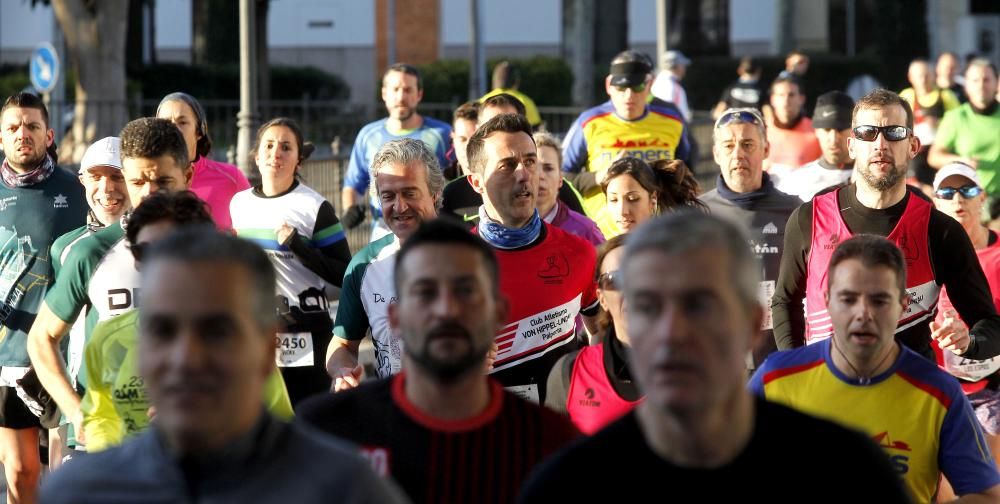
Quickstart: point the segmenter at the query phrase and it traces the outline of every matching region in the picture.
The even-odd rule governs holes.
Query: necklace
[[[859,372],[857,368],[853,366],[850,360],[841,350],[836,343],[835,339],[831,338],[832,345],[845,361],[857,377],[857,381],[859,385],[869,385],[871,382],[871,378],[886,360],[891,353],[891,349],[886,353],[873,369],[871,374],[866,376]]]

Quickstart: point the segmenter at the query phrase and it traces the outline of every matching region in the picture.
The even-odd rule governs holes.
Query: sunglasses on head
[[[647,84],[646,82],[642,82],[642,83],[631,86],[614,86],[615,89],[620,92],[625,92],[626,90],[631,89],[633,93],[640,93],[646,90]]]
[[[904,126],[896,125],[882,126],[862,125],[853,128],[853,133],[855,138],[863,141],[870,142],[875,141],[880,133],[889,141],[895,142],[903,140],[909,137],[913,130]]]
[[[952,200],[956,194],[960,194],[965,199],[970,199],[974,198],[983,192],[983,189],[975,185],[967,185],[959,188],[949,187],[940,188],[935,191],[935,197],[946,200]]]
[[[600,274],[598,278],[598,285],[600,289],[610,291],[619,291],[620,275],[618,270],[613,271],[610,271]]]
[[[734,122],[747,123],[759,125],[763,125],[764,123],[762,118],[758,112],[754,109],[745,108],[743,109],[736,109],[726,112],[721,116],[717,120],[714,127],[716,129]]]

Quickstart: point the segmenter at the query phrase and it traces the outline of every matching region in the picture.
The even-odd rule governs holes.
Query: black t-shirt
[[[928,225],[929,255],[937,284],[945,286],[956,309],[964,321],[970,325],[972,340],[965,357],[984,359],[1000,354],[1000,319],[993,304],[988,284],[968,235],[957,221],[933,208]],[[813,203],[807,201],[792,213],[785,227],[785,240],[778,283],[772,301],[775,340],[780,350],[803,345],[806,324],[801,300],[805,298],[808,257],[812,234]],[[906,196],[897,204],[885,209],[870,209],[861,204],[856,197],[857,186],[852,184],[839,191],[838,200],[842,218],[854,235],[865,233],[887,237],[900,220],[910,197],[926,197],[920,192],[908,187]],[[930,326],[926,323],[913,326],[898,333],[897,339],[912,350],[933,360],[934,356],[930,346]]]
[[[724,102],[728,108],[747,107],[751,107],[760,109],[766,97],[766,93],[758,81],[737,81],[724,89],[719,101]]]
[[[392,377],[365,383],[351,390],[313,397],[296,410],[296,418],[322,431],[356,443],[380,474],[391,476],[414,502],[453,502],[498,503],[513,502],[523,482],[538,463],[580,435],[568,419],[503,390],[497,381],[490,380],[490,402],[483,413],[474,418],[458,421],[439,420],[420,410],[407,399],[404,390],[405,372]]]
[[[756,399],[754,431],[748,445],[731,463],[714,469],[700,469],[680,467],[662,458],[650,449],[641,431],[634,411],[589,438],[578,441],[540,466],[525,485],[519,502],[546,504],[560,502],[847,502],[909,503],[902,481],[897,477],[884,453],[864,435],[760,399]]]

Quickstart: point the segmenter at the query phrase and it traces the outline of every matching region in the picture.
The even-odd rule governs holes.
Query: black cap
[[[653,66],[651,61],[648,56],[638,51],[630,50],[619,53],[613,60],[610,68],[611,86],[634,86],[645,82],[646,78],[653,70]]]
[[[850,129],[854,102],[850,96],[840,91],[831,91],[819,96],[817,99],[812,119],[814,128],[834,129],[839,130]]]

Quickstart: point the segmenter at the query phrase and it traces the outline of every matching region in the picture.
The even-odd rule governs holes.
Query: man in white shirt
[[[686,122],[690,123],[692,116],[688,103],[685,90],[680,82],[685,76],[687,67],[691,64],[691,60],[679,51],[671,50],[664,53],[662,65],[663,70],[659,72],[652,86],[651,91],[654,96],[661,100],[673,103],[680,111]]]

